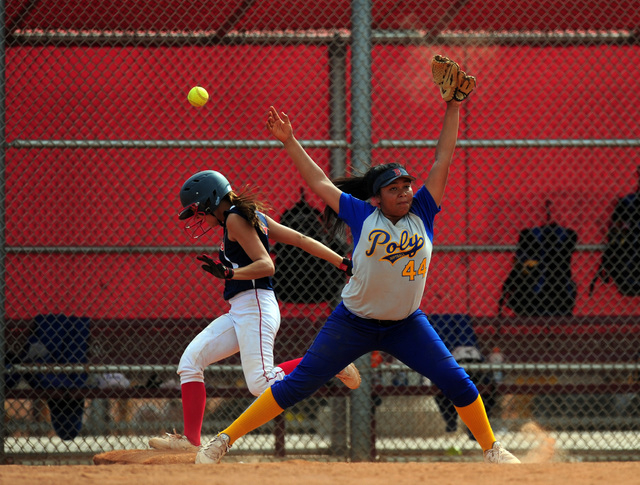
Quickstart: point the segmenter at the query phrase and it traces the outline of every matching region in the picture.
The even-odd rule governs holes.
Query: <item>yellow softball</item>
[[[204,106],[207,102],[209,98],[208,92],[204,88],[200,86],[195,86],[189,91],[188,96],[188,100],[191,105],[198,108]]]

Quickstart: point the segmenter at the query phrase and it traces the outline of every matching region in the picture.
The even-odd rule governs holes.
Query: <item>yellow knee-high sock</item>
[[[274,398],[272,393],[271,388],[267,388],[231,425],[221,432],[229,436],[230,440],[229,445],[233,444],[237,439],[271,420],[284,411],[277,403]]]
[[[496,441],[481,397],[479,394],[477,398],[471,405],[463,407],[455,407],[462,420],[467,426],[474,436],[484,451],[492,448],[493,444]]]

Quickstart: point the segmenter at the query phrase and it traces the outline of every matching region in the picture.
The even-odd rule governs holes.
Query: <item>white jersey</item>
[[[383,320],[400,320],[406,318],[418,309],[424,292],[427,274],[433,247],[433,224],[435,215],[440,211],[428,190],[423,186],[415,193],[409,213],[398,221],[395,225],[383,215],[381,211],[370,204],[345,193],[341,195],[339,216],[350,227],[354,240],[354,248],[352,256],[354,274],[343,290],[342,299],[348,310],[360,317]]]

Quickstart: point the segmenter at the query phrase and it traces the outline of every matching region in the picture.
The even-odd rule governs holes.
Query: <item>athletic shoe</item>
[[[355,364],[351,363],[339,373],[335,376],[340,380],[350,389],[356,389],[360,386],[361,382],[361,377],[359,372]]]
[[[493,443],[492,448],[484,452],[484,463],[501,464],[517,464],[521,463],[519,459],[502,447],[503,446],[497,441]]]
[[[201,447],[196,456],[195,463],[198,464],[218,464],[223,456],[230,450],[229,440],[230,440],[228,435],[221,433],[208,442],[208,443]]]
[[[162,437],[155,437],[150,439],[148,443],[151,448],[162,450],[198,451],[199,447],[190,443],[186,437],[176,433],[174,428],[174,434],[166,433],[166,436]]]

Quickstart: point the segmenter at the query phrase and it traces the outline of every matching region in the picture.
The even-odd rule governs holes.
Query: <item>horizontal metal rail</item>
[[[95,254],[120,254],[143,253],[157,254],[198,253],[210,251],[212,252],[219,251],[219,246],[215,245],[211,246],[198,246],[194,247],[180,246],[115,246],[111,247],[99,246],[86,247],[80,246],[11,246],[5,247],[6,253],[23,254],[74,254],[78,253]]]
[[[133,365],[129,364],[111,365],[84,365],[72,364],[66,365],[44,364],[16,364],[7,369],[7,373],[27,374],[28,373],[113,373],[129,371],[134,372],[175,372],[177,369],[177,365]],[[242,371],[242,365],[216,365],[205,368],[205,372],[218,373],[234,371]]]
[[[195,149],[265,149],[282,148],[282,143],[276,140],[160,140],[156,139],[144,140],[73,140],[17,139],[7,144],[8,148],[25,149],[37,148],[44,149],[96,149],[100,148],[111,149],[144,149],[157,148],[186,149],[190,148]],[[302,142],[306,148],[341,148],[348,149],[352,146],[345,140],[311,140]]]
[[[282,148],[282,144],[276,140],[68,140],[18,139],[5,144],[9,149],[96,149],[100,148],[109,149],[261,149]],[[469,139],[457,141],[457,147],[462,148],[605,148],[640,147],[640,138],[633,139]],[[438,140],[381,140],[371,145],[371,149],[431,148],[435,148]],[[337,148],[351,149],[352,145],[345,140],[303,140],[299,142],[307,149],[322,148],[333,149]]]
[[[482,363],[466,363],[462,365],[466,370],[473,371],[565,371],[581,372],[604,371],[640,371],[640,363],[634,362],[628,363],[502,363],[498,364]],[[130,371],[135,372],[171,372],[177,370],[177,365],[76,365],[19,364],[13,366],[6,371],[10,373],[14,372],[20,374],[37,372],[42,373],[110,373]],[[207,367],[205,371],[215,373],[237,371],[242,371],[242,367],[238,365],[217,365]],[[409,368],[401,364],[390,364],[373,372],[402,371],[413,371]]]
[[[161,47],[171,47],[221,45],[247,45],[256,44],[260,46],[285,44],[290,45],[326,45],[336,41],[350,43],[352,39],[351,31],[344,29],[309,30],[303,31],[250,31],[246,32],[232,31],[221,34],[216,30],[197,31],[104,30],[106,31],[51,29],[47,30],[15,30],[6,36],[7,47],[50,45],[62,46]],[[372,44],[405,45],[425,44],[470,45],[525,45],[529,46],[550,45],[559,46],[582,45],[628,45],[637,43],[639,39],[638,32],[631,30],[594,30],[537,31],[442,31],[434,35],[428,30],[374,30],[371,34]]]
[[[181,253],[192,254],[209,251],[214,252],[219,250],[219,246],[199,246],[195,247],[175,246],[158,247],[154,246],[116,246],[112,247],[96,246],[92,247],[74,246],[8,246],[4,248],[7,254],[127,254],[135,253],[156,254],[176,254]],[[433,248],[433,252],[450,253],[509,252],[515,252],[517,245],[440,245]],[[598,252],[604,250],[606,246],[602,244],[580,244],[575,246],[577,252]]]
[[[8,399],[80,399],[84,398],[93,399],[178,399],[182,396],[179,386],[154,388],[138,387],[116,387],[99,388],[93,387],[65,388],[13,388],[8,390]],[[496,384],[496,389],[490,389],[487,385],[478,384],[478,390],[483,394],[497,390],[501,395],[510,394],[540,394],[544,395],[563,394],[607,394],[636,393],[640,391],[640,383],[619,383],[609,382],[597,384],[550,384],[506,383],[502,382]],[[375,385],[371,388],[373,393],[379,396],[396,396],[400,397],[437,395],[440,391],[435,385]],[[232,387],[206,386],[207,397],[245,398],[253,396],[246,387]],[[349,390],[345,387],[324,386],[315,392],[313,397],[349,397]]]

